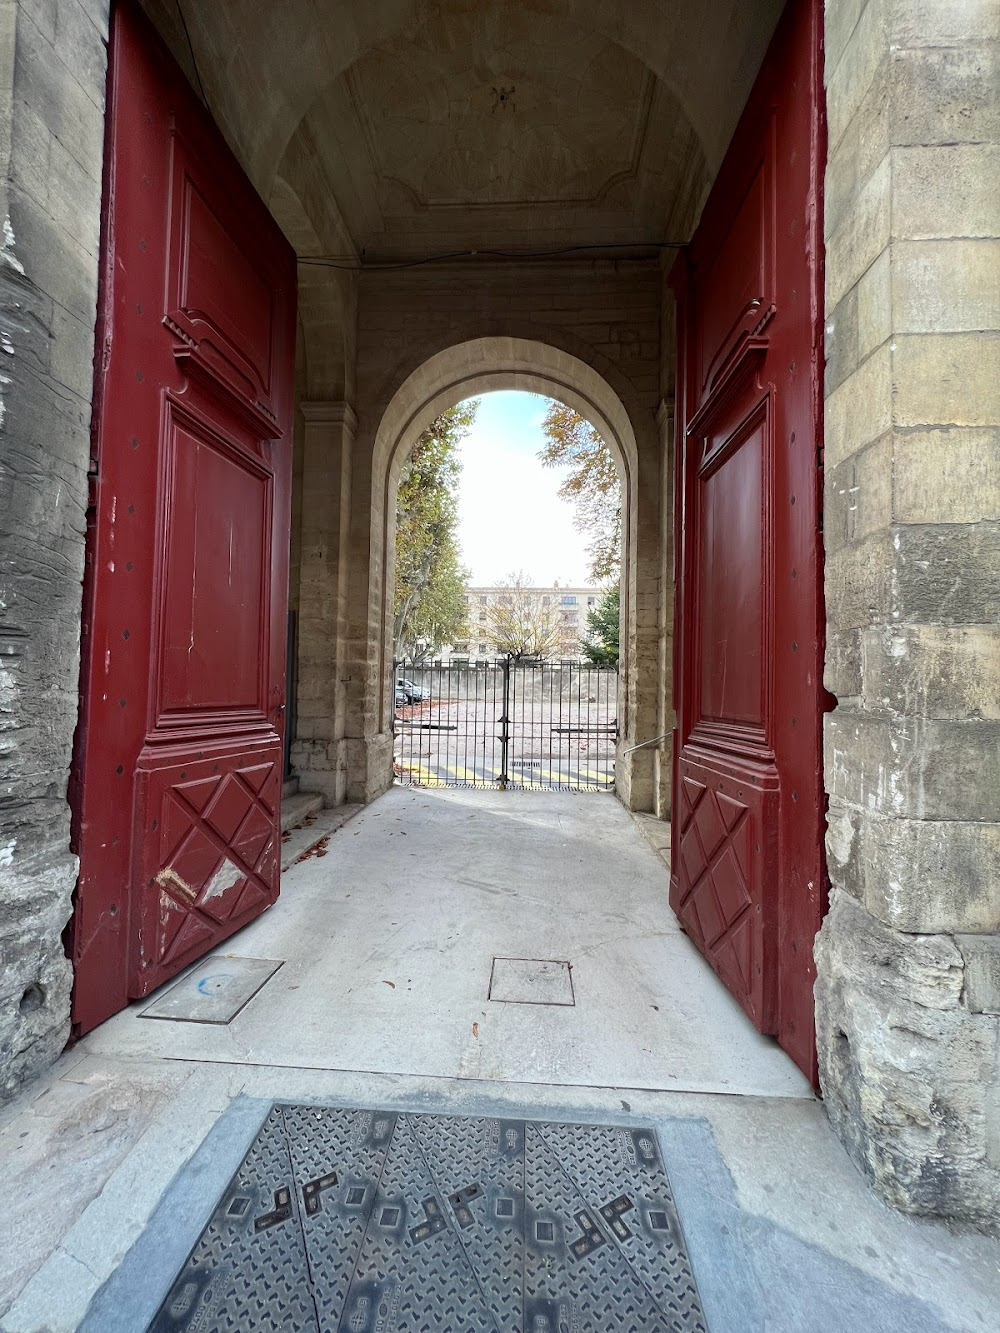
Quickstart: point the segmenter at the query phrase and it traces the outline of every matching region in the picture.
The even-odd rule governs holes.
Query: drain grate
[[[299,1333],[418,1333],[612,1333],[708,1333],[655,1134],[647,1129],[276,1105],[262,1128],[152,1324],[149,1333]]]

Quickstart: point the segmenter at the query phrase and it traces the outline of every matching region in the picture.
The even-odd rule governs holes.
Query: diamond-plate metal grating
[[[148,1333],[477,1333],[708,1333],[655,1133],[649,1129],[276,1105],[268,1117],[154,1320]]]

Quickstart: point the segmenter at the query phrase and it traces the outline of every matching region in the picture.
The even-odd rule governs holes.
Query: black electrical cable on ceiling
[[[190,54],[194,72],[198,82],[201,98],[206,107],[208,106],[207,98],[204,86],[187,23],[181,4],[181,0],[175,0],[175,4],[184,32]]]

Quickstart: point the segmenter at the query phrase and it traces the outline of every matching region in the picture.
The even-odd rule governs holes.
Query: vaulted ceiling
[[[264,197],[272,198],[278,180],[298,197],[316,235],[309,249],[380,260],[491,248],[535,250],[592,245],[644,245],[688,235],[742,107],[781,7],[778,0],[281,0],[211,0],[145,0],[147,9],[195,83]]]

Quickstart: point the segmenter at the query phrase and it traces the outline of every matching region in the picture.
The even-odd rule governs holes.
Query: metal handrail
[[[656,737],[625,749],[622,753],[626,755],[636,750],[650,746],[670,737],[671,733],[668,732]]]

